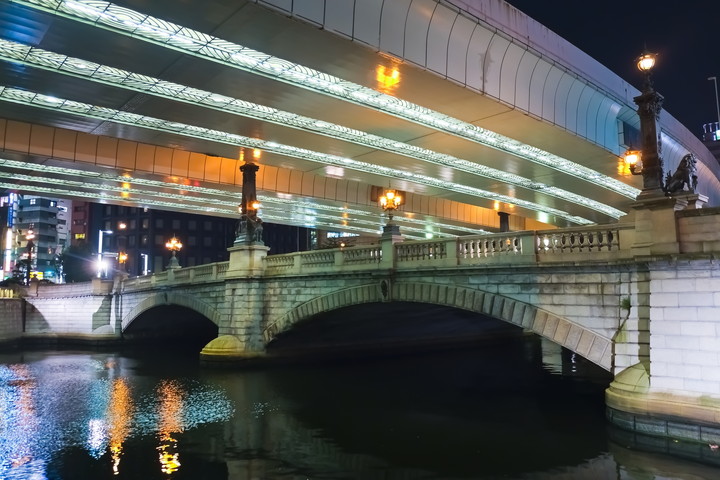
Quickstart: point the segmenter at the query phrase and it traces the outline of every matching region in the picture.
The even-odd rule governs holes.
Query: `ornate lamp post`
[[[176,252],[180,250],[184,246],[174,235],[165,245],[167,249],[171,251],[172,255],[168,265],[166,269],[176,269],[181,268],[178,260],[176,256]]]
[[[238,210],[241,215],[234,245],[264,245],[262,238],[263,223],[257,214],[262,204],[257,200],[256,187],[256,176],[259,166],[251,160],[243,164],[240,168],[243,177],[242,192],[242,200]],[[253,156],[257,159],[260,155],[257,149]]]
[[[402,197],[396,190],[386,190],[379,198],[379,204],[388,215],[388,222],[383,228],[383,236],[391,236],[400,235],[399,226],[393,222],[394,211],[400,207],[403,201]]]
[[[639,200],[652,197],[664,196],[663,183],[663,162],[661,156],[661,139],[657,130],[657,121],[665,98],[654,90],[651,78],[651,73],[656,61],[656,54],[646,52],[637,59],[637,68],[646,75],[641,94],[633,99],[638,106],[637,112],[640,118],[640,130],[642,146],[640,151],[628,151],[625,156],[625,160],[628,164],[632,175],[643,175],[643,188],[638,198]]]
[[[33,241],[35,237],[34,231],[30,228],[25,235],[27,241],[26,245],[27,257],[27,268],[25,273],[26,275],[26,285],[30,284],[31,275],[32,267],[32,256],[35,245]]]

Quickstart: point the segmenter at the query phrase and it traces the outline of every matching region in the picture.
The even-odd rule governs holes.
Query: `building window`
[[[142,235],[141,238],[140,243],[141,241],[141,246],[147,246],[148,244],[148,235]]]
[[[197,240],[195,236],[189,236],[187,240],[188,246],[196,246],[197,244]]]
[[[75,206],[73,209],[74,212],[82,212],[84,211],[84,207],[82,206]]]
[[[137,228],[137,220],[135,219],[131,219],[129,222],[129,228],[132,230],[136,230]]]
[[[36,199],[33,198],[29,200],[29,205],[35,205],[36,203]]]
[[[74,236],[74,237],[76,240],[85,239],[86,237],[85,233],[76,233]]]
[[[155,228],[160,229],[164,228],[164,219],[162,218],[156,218],[154,222],[155,226]]]
[[[180,220],[178,219],[173,219],[172,222],[172,229],[175,230],[179,230],[180,228]]]
[[[141,219],[141,229],[146,230],[149,228],[149,218],[145,218]]]
[[[109,220],[104,222],[104,230],[111,230],[111,220],[110,222]]]
[[[156,246],[161,246],[165,244],[165,240],[163,235],[157,234],[154,237],[154,242]]]
[[[203,237],[203,246],[206,247],[211,247],[213,243],[213,237],[211,237],[205,236],[207,237]]]
[[[105,215],[108,216],[112,215],[112,206],[110,205],[106,205],[104,208]]]
[[[195,231],[197,228],[197,224],[196,220],[188,220],[188,230]]]
[[[207,231],[211,231],[213,226],[213,222],[211,221],[204,221],[203,226],[204,230]]]
[[[132,235],[128,237],[128,246],[131,247],[135,247],[137,242],[136,237],[135,235]]]

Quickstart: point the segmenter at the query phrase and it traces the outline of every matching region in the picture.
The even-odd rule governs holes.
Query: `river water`
[[[604,418],[603,392],[610,379],[603,371],[535,336],[524,336],[461,348],[360,361],[348,360],[248,370],[201,369],[195,356],[169,352],[25,351],[0,354],[0,479],[208,479],[366,479],[370,480],[431,479],[719,479],[718,455],[707,446],[690,445],[678,449],[696,460],[666,454],[668,442],[644,441],[609,427]]]

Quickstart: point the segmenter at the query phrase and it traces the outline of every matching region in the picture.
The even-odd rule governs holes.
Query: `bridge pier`
[[[265,307],[264,283],[260,280],[265,270],[264,260],[270,247],[257,244],[237,244],[227,249],[230,254],[228,269],[225,276],[226,280],[224,300],[224,317],[226,321],[219,325],[219,336],[207,344],[200,353],[201,360],[205,363],[234,363],[265,356],[265,351],[260,325],[262,325]]]

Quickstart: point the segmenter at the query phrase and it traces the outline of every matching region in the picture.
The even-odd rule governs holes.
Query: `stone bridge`
[[[542,231],[529,231],[400,243],[386,237],[375,245],[267,256],[267,246],[247,245],[230,248],[230,262],[170,270],[150,276],[54,286],[32,285],[23,298],[1,301],[8,318],[22,314],[22,320],[7,325],[22,325],[22,336],[82,336],[93,339],[122,338],[151,308],[171,306],[188,310],[216,325],[219,336],[204,348],[201,355],[204,360],[230,361],[262,356],[268,343],[297,323],[321,313],[366,303],[411,302],[449,306],[502,320],[545,337],[586,358],[616,375],[607,395],[610,417],[618,424],[651,432],[678,429],[687,437],[707,437],[709,425],[720,425],[720,267],[716,259],[720,248],[720,209],[677,209],[676,199],[662,199],[636,206],[626,223]],[[688,419],[706,428],[674,427],[671,420],[657,420],[658,416]]]

